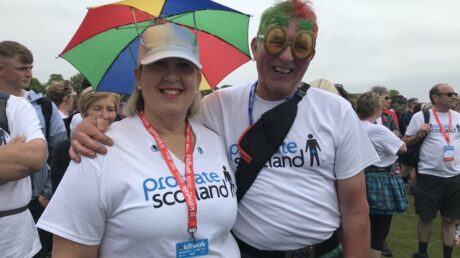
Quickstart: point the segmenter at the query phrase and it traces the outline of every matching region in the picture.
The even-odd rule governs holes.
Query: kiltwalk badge
[[[453,161],[454,159],[454,146],[448,145],[449,146],[444,146],[444,151],[443,160],[446,161]]]
[[[206,239],[195,239],[193,240],[176,243],[176,258],[184,258],[195,257],[204,256],[208,255],[209,250],[208,247],[208,240]]]

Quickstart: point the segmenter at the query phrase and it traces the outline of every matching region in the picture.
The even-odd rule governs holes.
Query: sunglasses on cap
[[[267,28],[265,35],[258,35],[258,38],[263,39],[264,46],[266,51],[270,54],[275,55],[279,55],[290,45],[292,53],[294,59],[299,60],[306,60],[314,53],[315,41],[313,36],[313,32],[306,30],[299,30],[296,34],[291,43],[288,39],[287,31],[283,27],[273,24]]]
[[[447,93],[440,93],[436,94],[438,96],[443,95],[447,95],[445,96],[450,97],[454,96],[457,97],[458,95],[458,93],[454,92],[449,92]]]

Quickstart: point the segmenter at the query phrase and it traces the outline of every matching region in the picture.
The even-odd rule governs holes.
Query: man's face
[[[309,58],[303,60],[295,60],[291,51],[291,46],[287,46],[280,54],[276,55],[271,54],[266,51],[262,42],[258,44],[256,39],[253,39],[251,46],[257,66],[258,74],[258,79],[257,94],[262,98],[268,100],[280,100],[290,96],[298,86],[314,55],[313,53]],[[289,22],[289,27],[285,28],[287,33],[289,42],[292,42],[298,30],[298,19],[291,19]]]
[[[6,58],[0,62],[0,78],[6,86],[17,89],[28,89],[30,82],[32,78],[32,72],[33,64],[26,64],[22,63],[18,57],[15,58]]]
[[[436,95],[432,96],[435,101],[435,105],[436,109],[442,111],[446,111],[451,108],[455,106],[456,100],[458,95],[450,85],[442,85],[439,87],[439,91]]]

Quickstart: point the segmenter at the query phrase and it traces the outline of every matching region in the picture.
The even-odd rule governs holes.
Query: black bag
[[[310,86],[303,82],[301,86],[297,91],[295,95],[290,100],[279,105],[264,113],[258,121],[245,131],[239,139],[238,146],[241,158],[238,164],[236,172],[237,200],[240,201],[253,182],[264,165],[278,149],[282,143],[290,129],[296,117],[297,111],[297,105],[306,93]]]
[[[422,145],[426,136],[425,137],[412,147],[408,149],[406,153],[405,152],[406,164],[407,164],[413,167],[417,170],[418,170],[419,157],[421,148]],[[429,123],[430,115],[428,110],[423,110],[424,121],[425,125]]]

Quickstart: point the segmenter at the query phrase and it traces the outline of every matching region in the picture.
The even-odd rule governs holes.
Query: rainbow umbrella
[[[75,34],[66,47],[59,56],[71,63],[78,71],[88,79],[96,90],[130,94],[135,82],[133,71],[137,63],[137,56],[139,41],[139,35],[159,18],[187,27],[196,33],[200,51],[200,61],[203,67],[202,71],[204,77],[200,86],[201,90],[213,88],[226,76],[240,66],[250,60],[250,55],[248,43],[248,35],[249,15],[240,12],[209,0],[125,0],[89,9],[83,21]]]

